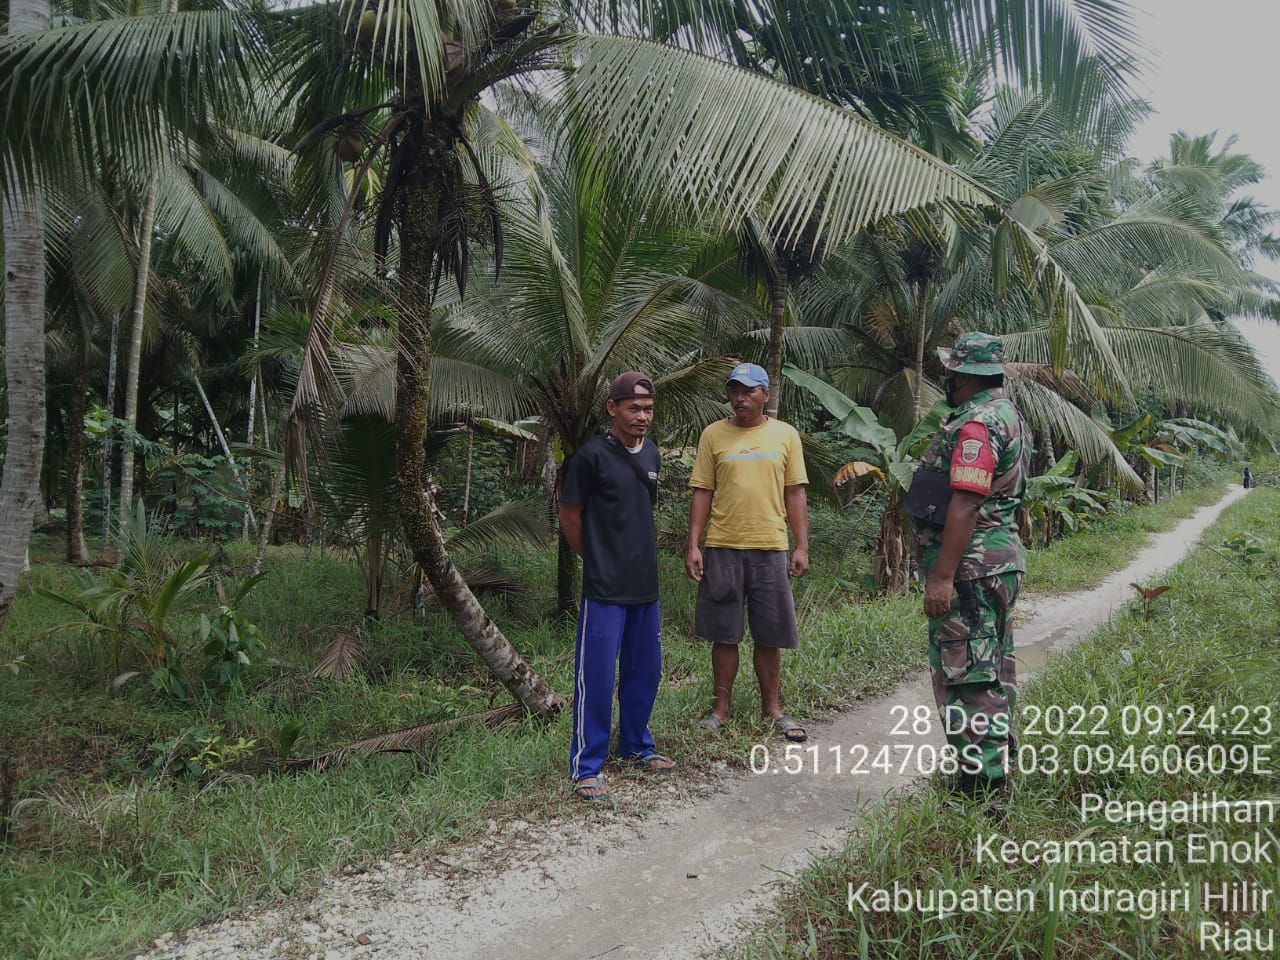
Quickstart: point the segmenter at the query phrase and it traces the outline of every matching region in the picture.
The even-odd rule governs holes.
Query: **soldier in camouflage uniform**
[[[924,581],[932,686],[949,742],[959,751],[962,771],[956,787],[968,796],[986,795],[1003,787],[1014,754],[1012,718],[1017,690],[1010,615],[1025,571],[1025,558],[1015,519],[1025,488],[1031,450],[1031,434],[1017,408],[1004,394],[1003,348],[997,337],[977,332],[962,335],[951,349],[938,349],[946,371],[947,402],[955,408],[923,456],[920,471],[934,471],[944,493],[949,485],[950,501],[937,518],[913,516],[919,555],[920,578]]]

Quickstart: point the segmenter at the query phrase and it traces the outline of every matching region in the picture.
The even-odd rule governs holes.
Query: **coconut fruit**
[[[357,133],[352,131],[340,132],[334,141],[333,148],[335,152],[342,161],[349,163],[357,161],[363,152],[364,144],[362,137]]]
[[[367,9],[360,15],[357,31],[357,41],[363,46],[367,48],[372,46],[377,22],[377,12],[371,9]]]
[[[460,35],[456,33],[445,33],[443,41],[443,49],[446,72],[452,74],[466,65],[466,52]]]

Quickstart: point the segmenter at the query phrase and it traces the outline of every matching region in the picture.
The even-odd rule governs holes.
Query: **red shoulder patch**
[[[956,447],[951,458],[950,477],[952,488],[982,494],[989,494],[994,480],[995,459],[986,425],[978,421],[969,421],[962,426]]]

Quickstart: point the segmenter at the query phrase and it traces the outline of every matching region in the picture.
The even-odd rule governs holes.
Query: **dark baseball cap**
[[[652,398],[657,394],[652,379],[646,374],[636,371],[627,371],[615,378],[609,390],[608,399],[615,402],[643,397]]]

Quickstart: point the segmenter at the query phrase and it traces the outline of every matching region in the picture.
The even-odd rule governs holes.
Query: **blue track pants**
[[[615,668],[618,680],[619,726],[618,754],[624,758],[645,754],[655,749],[648,724],[661,676],[660,619],[658,600],[644,604],[618,605],[582,598],[580,606],[575,653],[575,683],[570,754],[570,776],[574,781],[598,776],[607,757],[610,740]]]

